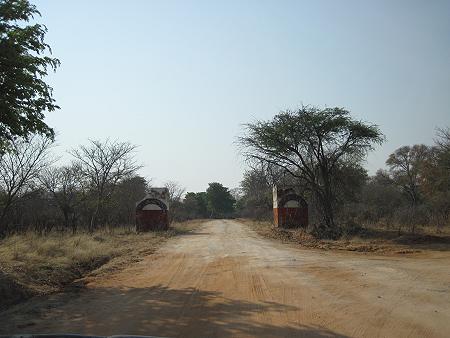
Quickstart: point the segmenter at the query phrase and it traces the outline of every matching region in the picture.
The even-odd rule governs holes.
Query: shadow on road
[[[245,301],[226,298],[220,293],[200,290],[194,288],[174,289],[163,286],[156,286],[145,288],[97,288],[62,294],[53,295],[46,299],[33,299],[6,312],[0,314],[0,334],[31,333],[51,333],[60,332],[102,335],[127,334],[154,335],[168,337],[299,337],[345,337],[321,327],[302,325],[287,319],[300,317],[297,312],[301,312],[300,308],[273,302]]]

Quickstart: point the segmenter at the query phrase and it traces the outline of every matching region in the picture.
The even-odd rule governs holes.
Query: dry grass
[[[276,228],[272,226],[271,222],[263,221],[257,221],[246,219],[239,220],[254,230],[262,236],[287,243],[292,243],[303,247],[330,250],[340,250],[353,251],[367,253],[373,252],[379,254],[400,254],[415,253],[427,250],[444,251],[450,251],[450,237],[448,233],[444,231],[439,234],[431,234],[432,230],[424,229],[421,232],[413,234],[409,233],[400,233],[396,230],[373,226],[364,228],[358,235],[346,236],[338,240],[325,240],[316,238],[306,231],[302,229],[288,229]]]
[[[80,233],[74,235],[66,233],[53,233],[41,235],[31,232],[10,236],[0,242],[0,309],[34,295],[53,292],[91,272],[98,274],[107,272],[121,267],[134,261],[138,261],[142,256],[151,253],[166,240],[175,235],[184,233],[197,227],[202,221],[193,221],[174,224],[168,232],[153,232],[137,234],[129,228],[107,229],[95,232],[94,234]]]

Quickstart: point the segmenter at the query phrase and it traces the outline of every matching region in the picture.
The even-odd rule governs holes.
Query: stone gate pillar
[[[169,193],[167,188],[151,188],[149,192],[144,199],[143,199],[136,204],[136,227],[137,231],[141,231],[164,230],[168,229],[169,223],[168,219],[169,207],[168,199]]]
[[[292,227],[307,227],[308,223],[308,207],[306,202],[303,197],[296,193],[293,188],[280,188],[274,185],[273,190],[273,201],[274,223],[275,227],[283,227],[287,228]]]

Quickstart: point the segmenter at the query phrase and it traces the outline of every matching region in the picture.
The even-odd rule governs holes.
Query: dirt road
[[[86,289],[33,300],[0,314],[0,333],[39,333],[62,332],[107,335],[123,333],[172,337],[450,337],[450,254],[446,252],[411,256],[378,257],[360,254],[305,250],[298,249],[261,238],[252,231],[236,221],[218,220],[209,222],[196,232],[171,240],[156,253],[117,273],[89,280]]]

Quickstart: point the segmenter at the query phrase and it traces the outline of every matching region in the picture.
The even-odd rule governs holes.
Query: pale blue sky
[[[349,108],[356,118],[379,124],[388,141],[370,155],[366,167],[372,172],[383,166],[387,155],[401,145],[432,142],[436,127],[450,126],[450,1],[152,1],[43,1],[33,1],[42,13],[40,21],[48,26],[47,41],[62,64],[57,73],[49,77],[60,111],[48,114],[47,122],[57,130],[60,153],[92,138],[125,140],[140,145],[137,157],[145,166],[140,174],[154,179],[156,185],[168,180],[178,181],[190,191],[205,190],[208,182],[218,181],[231,188],[238,186],[245,168],[234,143],[243,123],[258,119],[268,119],[282,109],[298,107],[301,103],[322,106],[339,106]]]

